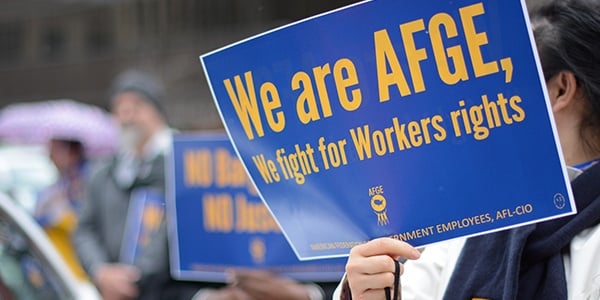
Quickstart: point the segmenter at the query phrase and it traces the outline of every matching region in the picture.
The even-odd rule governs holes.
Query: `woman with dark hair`
[[[80,264],[71,241],[71,237],[77,225],[78,216],[82,206],[87,172],[84,148],[80,141],[55,138],[50,140],[48,149],[50,159],[55,166],[58,173],[58,178],[56,182],[42,191],[38,197],[34,213],[34,217],[44,230],[77,278],[86,279],[86,275]]]
[[[405,264],[398,267],[403,271],[401,289],[402,299],[580,299],[585,300],[600,299],[600,177],[600,116],[600,19],[600,0],[556,0],[545,3],[530,13],[531,22],[547,85],[550,102],[558,132],[564,158],[568,168],[578,213],[570,216],[475,237],[450,241],[430,246],[422,253],[405,242],[386,238],[379,238],[353,248],[346,266],[347,273],[334,298],[349,299],[384,299],[390,295],[389,287],[395,287],[397,260],[408,259]]]

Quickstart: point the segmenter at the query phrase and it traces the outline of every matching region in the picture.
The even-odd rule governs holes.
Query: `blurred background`
[[[214,104],[198,56],[239,40],[294,21],[355,2],[350,0],[317,0],[295,1],[267,0],[1,0],[0,5],[0,109],[12,103],[69,98],[107,108],[106,95],[112,79],[124,69],[135,68],[153,73],[162,79],[167,89],[164,103],[171,125],[181,130],[215,129],[223,127]]]
[[[222,128],[221,122],[210,94],[198,56],[239,40],[300,19],[356,2],[351,0],[303,0],[293,1],[271,0],[1,0],[0,5],[0,109],[12,103],[67,98],[97,105],[106,108],[106,93],[112,79],[122,70],[135,68],[151,72],[163,79],[167,89],[165,105],[171,125],[181,130],[194,130]],[[527,0],[528,4],[541,0]]]

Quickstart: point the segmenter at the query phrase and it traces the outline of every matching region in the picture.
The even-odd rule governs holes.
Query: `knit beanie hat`
[[[117,76],[113,82],[109,95],[110,104],[112,107],[112,102],[115,95],[125,92],[136,92],[143,96],[146,101],[154,106],[166,121],[166,113],[161,102],[164,95],[164,87],[158,79],[149,74],[134,70],[128,70]]]

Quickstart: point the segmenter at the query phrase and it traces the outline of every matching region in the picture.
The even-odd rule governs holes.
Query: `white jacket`
[[[401,278],[402,300],[427,300],[442,299],[445,290],[465,240],[460,238],[431,245],[422,253],[421,258],[415,261],[407,261],[404,266],[404,272]],[[570,255],[564,255],[568,294],[568,300],[600,300],[600,225],[582,232],[574,238],[570,245]],[[336,290],[333,299],[340,299],[341,283]]]
[[[465,239],[455,239],[438,243],[428,246],[419,259],[414,261],[407,261],[404,266],[404,272],[401,278],[402,294],[402,300],[427,300],[442,299],[456,262],[464,244]],[[575,237],[570,244],[570,254],[564,256],[568,295],[569,300],[600,300],[600,224],[582,232]],[[335,290],[333,299],[340,299],[342,283]]]

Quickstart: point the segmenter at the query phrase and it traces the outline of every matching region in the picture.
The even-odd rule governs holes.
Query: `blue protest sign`
[[[363,2],[279,28],[201,56],[201,61],[222,119],[235,148],[259,191],[300,259],[345,256],[351,247],[376,237],[389,236],[420,246],[457,237],[475,235],[575,213],[575,208],[546,95],[545,86],[523,1],[424,0],[412,1],[379,0]]]
[[[235,153],[232,144],[224,133],[220,135],[179,134],[174,137],[172,155],[168,163],[168,205],[170,232],[171,273],[178,279],[208,281],[226,281],[224,270],[231,268],[254,268],[271,270],[281,275],[300,280],[317,281],[339,281],[343,275],[345,259],[331,259],[305,262],[299,261],[277,224],[260,198]]]
[[[126,264],[135,265],[138,259],[149,246],[151,242],[159,233],[160,228],[164,225],[165,215],[165,198],[162,191],[157,188],[135,188],[131,193],[122,246],[121,247],[119,261]]]

